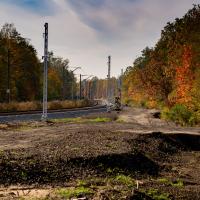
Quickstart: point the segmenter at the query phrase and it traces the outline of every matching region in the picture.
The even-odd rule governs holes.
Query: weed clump
[[[115,181],[120,184],[127,185],[125,186],[131,187],[135,186],[135,182],[130,176],[126,176],[122,174],[118,175],[117,175],[114,180]]]
[[[160,178],[162,179],[158,179],[159,182],[164,184],[168,186],[176,187],[180,188],[184,186],[184,182],[180,179],[179,179],[172,181],[169,180],[165,178]]]
[[[197,123],[197,120],[195,116],[195,113],[190,110],[184,105],[180,104],[176,104],[171,108],[164,108],[162,112],[161,117],[167,120],[169,120],[181,125],[185,126],[188,125],[193,125]]]
[[[73,188],[63,189],[59,189],[57,192],[57,194],[64,198],[68,198],[67,199],[74,197],[78,197],[76,198],[82,197],[84,196],[93,194],[93,191],[89,188],[88,188],[81,186],[82,187]]]
[[[144,199],[151,200],[171,200],[171,198],[169,194],[167,193],[163,193],[158,191],[158,189],[150,188],[150,189],[138,191],[136,191],[134,195],[133,195],[131,199],[136,199],[140,200]]]
[[[78,117],[76,118],[69,118],[55,119],[51,120],[52,122],[61,123],[102,123],[109,122],[113,119],[110,118],[107,118],[99,117],[92,119],[90,119]]]

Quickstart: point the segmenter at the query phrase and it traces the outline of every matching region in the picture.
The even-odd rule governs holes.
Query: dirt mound
[[[61,150],[55,153],[53,147],[49,146],[50,150],[47,153],[43,151],[37,151],[33,149],[29,150],[8,150],[0,153],[0,169],[1,173],[0,180],[0,184],[15,184],[19,183],[28,184],[55,184],[57,185],[65,183],[67,180],[87,177],[90,176],[110,176],[114,174],[121,173],[134,176],[135,177],[140,177],[157,176],[163,168],[163,161],[167,161],[171,159],[171,156],[182,151],[199,150],[200,142],[200,136],[179,134],[165,134],[158,132],[153,132],[155,133],[139,135],[135,138],[124,138],[125,144],[130,145],[131,148],[124,153],[111,153],[105,154],[105,151],[102,155],[84,156],[80,156],[80,152],[77,157],[73,154],[71,157],[66,152],[64,144],[60,145]],[[116,136],[112,138],[108,140],[116,140]],[[87,151],[93,151],[89,146]],[[92,155],[92,152],[91,153],[87,155]],[[77,150],[81,151],[81,149]]]
[[[179,151],[183,151],[200,150],[200,136],[198,135],[180,134],[182,133],[172,134],[164,134],[160,132],[154,132],[152,133],[139,135],[136,139],[132,140],[129,141],[129,142],[134,150],[142,153],[152,158],[157,161],[165,160],[171,155],[181,152]]]
[[[86,177],[90,175],[107,176],[122,172],[126,174],[157,175],[159,170],[159,166],[140,152],[121,154],[114,154],[98,156],[97,157],[85,158],[80,157],[76,158],[67,159],[58,157],[59,158],[46,157],[45,159],[41,157],[36,156],[21,158],[18,155],[8,152],[0,157],[0,168],[1,174],[0,179],[0,183],[3,184],[7,183],[8,184],[26,183],[32,184],[37,183],[42,184],[53,183],[57,184],[62,183],[69,179]]]

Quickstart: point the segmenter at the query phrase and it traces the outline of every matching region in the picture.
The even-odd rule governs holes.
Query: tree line
[[[119,96],[120,91],[119,91],[121,88],[120,78],[116,78],[114,77],[110,78],[110,89],[108,89],[108,83],[108,79],[100,79],[97,77],[95,77],[90,80],[83,81],[82,86],[83,84],[82,90],[83,96],[89,99],[107,99],[108,95],[108,90],[110,91],[110,96],[114,99],[115,96]]]
[[[181,109],[187,111],[189,117],[185,116],[188,120],[194,121],[200,118],[200,105],[199,101],[200,95],[200,23],[200,5],[195,5],[181,18],[176,18],[174,22],[168,22],[161,33],[161,37],[156,44],[154,48],[147,47],[142,51],[142,55],[135,60],[132,66],[127,67],[124,77],[123,94],[125,101],[131,101],[135,104],[143,105],[149,107],[166,107],[170,109],[173,108],[180,111]]]
[[[0,102],[17,101],[29,101],[42,100],[43,70],[43,62],[37,56],[36,50],[30,42],[30,40],[22,37],[20,33],[16,29],[14,25],[6,23],[1,29],[0,34]],[[49,59],[48,63],[49,67],[48,74],[48,94],[49,100],[62,99],[69,99],[72,95],[71,85],[73,84],[74,88],[76,88],[76,79],[73,74],[69,69],[68,65],[70,60],[54,56],[53,52],[49,52]]]

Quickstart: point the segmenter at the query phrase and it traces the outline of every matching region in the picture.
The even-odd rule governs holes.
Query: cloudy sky
[[[83,69],[82,73],[90,74],[105,78],[107,74],[107,56],[112,55],[112,75],[116,76],[120,74],[121,68],[125,68],[133,63],[134,59],[140,55],[141,50],[148,46],[153,47],[160,36],[161,30],[168,21],[172,21],[177,17],[181,17],[186,13],[188,9],[192,8],[192,4],[199,4],[200,0],[0,0],[0,27],[6,22],[14,24],[23,37],[29,38],[37,50],[39,59],[43,53],[43,40],[42,35],[44,28],[43,26],[45,22],[49,22],[49,50],[53,51],[55,55],[70,59],[70,66],[79,67],[80,65]]]

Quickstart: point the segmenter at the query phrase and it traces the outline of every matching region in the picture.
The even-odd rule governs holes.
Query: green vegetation
[[[148,191],[143,191],[143,193],[144,193],[148,196],[155,200],[170,200],[170,196],[169,198],[170,195],[167,193],[161,193],[156,189],[151,188],[151,189],[146,190]]]
[[[77,187],[77,188],[61,189],[58,190],[57,193],[58,194],[62,197],[69,199],[70,198],[75,197],[79,197],[81,195],[89,195],[93,194],[93,191],[91,189],[83,187]]]
[[[106,118],[100,117],[92,119],[83,118],[77,117],[79,118],[69,118],[55,119],[51,120],[52,122],[61,123],[101,123],[110,122],[111,120],[110,118]]]
[[[185,105],[179,104],[174,105],[171,109],[163,109],[162,114],[161,113],[162,118],[173,121],[179,124],[184,125],[191,125],[195,124],[195,118],[194,113],[192,113]]]
[[[169,186],[178,187],[183,187],[184,186],[184,182],[182,180],[178,179],[174,181],[171,181],[165,178],[160,178],[162,179],[158,179],[158,182],[162,183]]]
[[[42,198],[41,200],[54,199],[61,199],[59,198],[66,199],[85,197],[89,198],[92,197],[96,197],[97,199],[97,193],[98,195],[100,191],[102,195],[102,196],[107,195],[111,199],[124,199],[124,196],[129,197],[133,195],[133,191],[135,191],[134,194],[136,194],[135,198],[138,199],[143,199],[164,200],[169,200],[173,199],[171,195],[158,189],[154,188],[145,188],[147,187],[142,188],[142,184],[139,189],[140,190],[136,189],[136,187],[135,180],[130,177],[123,174],[118,174],[118,175],[111,177],[92,177],[82,180],[77,180],[73,187],[63,188],[57,189],[52,192],[52,197],[51,195],[46,198]],[[161,178],[157,180],[157,181],[164,184],[175,187],[182,187],[183,183],[182,181],[178,179],[174,182],[173,183],[166,178]],[[33,199],[38,200],[41,198],[34,198]]]
[[[159,181],[158,182],[162,183],[167,184],[170,182],[167,178],[161,178],[157,180]]]
[[[199,101],[200,95],[200,71],[199,67],[200,59],[200,49],[199,45],[200,41],[200,5],[193,5],[195,6],[184,15],[181,19],[176,18],[174,22],[168,22],[161,33],[161,37],[156,44],[154,48],[147,47],[142,51],[142,55],[135,60],[132,66],[127,67],[126,71],[123,78],[123,96],[125,102],[139,106],[150,108],[159,108],[164,109],[163,113],[164,117],[182,125],[194,125],[200,123],[200,105]]]
[[[84,180],[78,180],[77,182],[77,186],[80,187],[84,187],[88,185],[88,183]]]
[[[13,24],[6,23],[0,31],[0,97],[0,102],[8,102],[8,80],[10,87],[10,100],[12,101],[21,102],[41,100],[42,98],[42,86],[43,64],[37,56],[37,53],[35,49],[30,43],[29,39],[23,38],[19,32],[16,29]],[[74,96],[76,95],[75,93],[77,85],[76,84],[76,80],[72,72],[68,70],[69,60],[54,56],[51,51],[49,54],[48,87],[48,99],[50,100],[61,99],[59,100],[68,98],[72,96],[71,91],[71,87],[73,83],[74,89]]]
[[[117,183],[125,185],[129,187],[132,187],[136,185],[134,180],[129,176],[126,176],[122,174],[121,175],[117,175],[114,179],[114,181],[118,182]]]
[[[111,120],[112,119],[108,118],[99,117],[94,119],[89,119],[89,122],[96,122],[94,123],[99,122],[110,122]]]
[[[179,179],[171,183],[171,186],[178,187],[183,187],[184,185],[183,181]]]
[[[82,123],[83,122],[82,118],[78,117],[79,118],[68,118],[54,119],[50,120],[53,122],[60,123]]]

